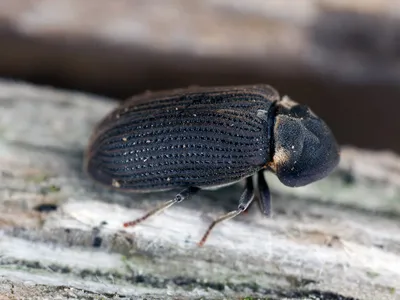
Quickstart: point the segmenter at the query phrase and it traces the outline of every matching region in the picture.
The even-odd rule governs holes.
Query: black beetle
[[[263,172],[267,170],[272,171],[284,185],[292,187],[303,186],[324,178],[337,166],[340,157],[338,144],[326,124],[306,106],[298,104],[286,96],[281,99],[277,91],[269,85],[246,85],[242,86],[210,87],[195,87],[141,94],[133,97],[114,110],[100,122],[91,138],[85,157],[85,170],[93,180],[102,184],[122,191],[139,192],[159,191],[182,188],[175,198],[154,209],[135,221],[125,223],[124,227],[136,225],[152,215],[188,198],[202,189],[212,189],[233,184],[245,178],[246,184],[237,209],[218,218],[211,224],[198,245],[203,245],[212,228],[219,222],[236,216],[246,210],[254,199],[256,190],[261,210],[265,215],[270,215],[270,193]]]

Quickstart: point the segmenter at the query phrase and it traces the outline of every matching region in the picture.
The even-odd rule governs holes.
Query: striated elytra
[[[247,86],[199,87],[146,93],[132,97],[105,117],[95,129],[86,152],[84,166],[87,173],[94,181],[118,190],[130,192],[145,192],[181,189],[175,198],[150,211],[142,217],[132,222],[126,222],[124,226],[133,226],[176,203],[188,198],[202,189],[213,189],[246,180],[245,188],[239,200],[238,208],[216,219],[209,227],[198,245],[203,245],[212,228],[221,221],[232,218],[246,210],[256,197],[262,213],[270,215],[270,193],[263,172],[272,171],[284,185],[292,187],[303,186],[324,178],[335,168],[339,161],[339,147],[328,126],[306,106],[298,104],[286,96],[281,98],[275,89],[267,85],[245,85]]]

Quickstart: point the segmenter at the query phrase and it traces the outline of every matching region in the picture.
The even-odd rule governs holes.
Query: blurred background
[[[400,151],[400,1],[376,0],[320,0],[139,0],[1,0],[0,5],[0,77],[22,80],[38,84],[99,94],[121,101],[134,94],[149,90],[167,89],[192,85],[220,85],[265,83],[273,85],[282,95],[286,94],[298,102],[307,104],[328,123],[341,144],[373,149]]]

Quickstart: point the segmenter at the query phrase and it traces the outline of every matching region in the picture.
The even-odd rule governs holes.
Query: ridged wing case
[[[230,184],[253,174],[264,167],[269,162],[272,142],[270,126],[266,120],[257,116],[258,111],[268,111],[273,101],[278,100],[280,95],[271,87],[266,85],[252,86],[199,88],[181,89],[142,94],[131,98],[104,118],[96,128],[86,153],[85,166],[88,173],[93,179],[105,185],[136,192],[158,191],[193,186],[203,188],[210,188]]]

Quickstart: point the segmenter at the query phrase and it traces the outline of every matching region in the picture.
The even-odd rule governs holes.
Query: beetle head
[[[292,187],[303,186],[326,177],[336,166],[339,161],[339,148],[333,135],[327,125],[306,106],[298,104],[285,96],[276,105],[276,109],[275,124],[273,129],[274,141],[274,153],[272,161],[269,166],[275,173],[281,182],[286,185]]]

